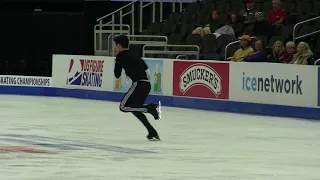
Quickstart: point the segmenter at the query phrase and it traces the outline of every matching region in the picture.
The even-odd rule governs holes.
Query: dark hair
[[[265,50],[265,42],[264,42],[260,39],[255,39],[252,44],[254,50],[256,50],[255,47],[255,43],[258,41],[260,41],[262,45],[262,50]]]
[[[118,44],[122,46],[122,48],[128,48],[129,46],[129,40],[127,36],[123,35],[120,35],[115,37],[114,36],[113,40],[117,46],[117,44]]]
[[[232,25],[233,24],[232,21],[232,15],[235,15],[236,16],[236,20],[235,24],[237,24],[240,17],[239,16],[237,13],[231,12],[233,13],[229,13],[227,17],[227,24]]]

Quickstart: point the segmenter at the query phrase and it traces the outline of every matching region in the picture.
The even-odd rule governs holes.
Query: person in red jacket
[[[272,10],[270,10],[268,17],[269,23],[273,26],[274,34],[279,34],[280,32],[280,30],[284,24],[287,24],[287,13],[285,9],[281,8],[281,0],[272,0],[272,6],[273,6]]]

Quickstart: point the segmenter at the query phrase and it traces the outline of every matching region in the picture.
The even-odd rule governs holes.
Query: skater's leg
[[[139,119],[141,123],[145,126],[148,131],[149,134],[153,134],[157,135],[157,133],[155,129],[153,127],[149,122],[147,118],[143,113],[139,112],[132,112],[133,115]]]
[[[143,104],[145,100],[144,94],[146,94],[145,91],[146,91],[144,87],[140,84],[137,83],[139,82],[134,82],[133,84],[127,93],[122,100],[119,107],[122,112],[138,112],[147,113],[148,111],[148,110],[147,106]]]
[[[121,102],[119,107],[122,112],[135,112],[150,113],[157,120],[158,120],[162,117],[160,117],[159,104],[151,104],[145,105],[144,103],[150,91],[151,87],[150,83],[142,81],[143,82],[134,82],[133,84]]]
[[[147,119],[147,118],[143,113],[139,112],[132,112],[134,116],[138,118],[143,125],[145,126],[148,131],[147,139],[148,138],[150,140],[160,140],[159,136],[157,132],[149,122]]]

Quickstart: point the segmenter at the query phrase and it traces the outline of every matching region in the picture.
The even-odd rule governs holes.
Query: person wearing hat
[[[244,35],[239,38],[240,42],[240,49],[237,50],[232,57],[231,61],[237,62],[244,61],[242,60],[250,54],[254,52],[254,50],[251,46],[251,37],[248,35]]]
[[[242,18],[242,22],[244,25],[243,33],[244,32],[251,34],[253,32],[256,21],[256,19],[255,17],[257,12],[258,12],[256,8],[255,9],[255,4],[254,0],[246,0],[246,8],[240,11],[239,14]]]
[[[242,18],[243,23],[246,24],[250,24],[255,22],[256,20],[255,16],[258,11],[255,7],[255,3],[254,0],[246,0],[246,9],[241,10],[239,13],[239,14]]]

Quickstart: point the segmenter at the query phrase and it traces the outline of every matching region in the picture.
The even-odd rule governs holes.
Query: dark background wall
[[[1,44],[0,51],[0,74],[43,75],[51,76],[51,70],[50,65],[52,62],[52,54],[80,54],[93,55],[93,28],[96,23],[96,19],[117,9],[128,2],[93,1],[65,0],[12,0],[5,0],[0,2],[0,21],[1,25],[0,32],[0,40]]]

